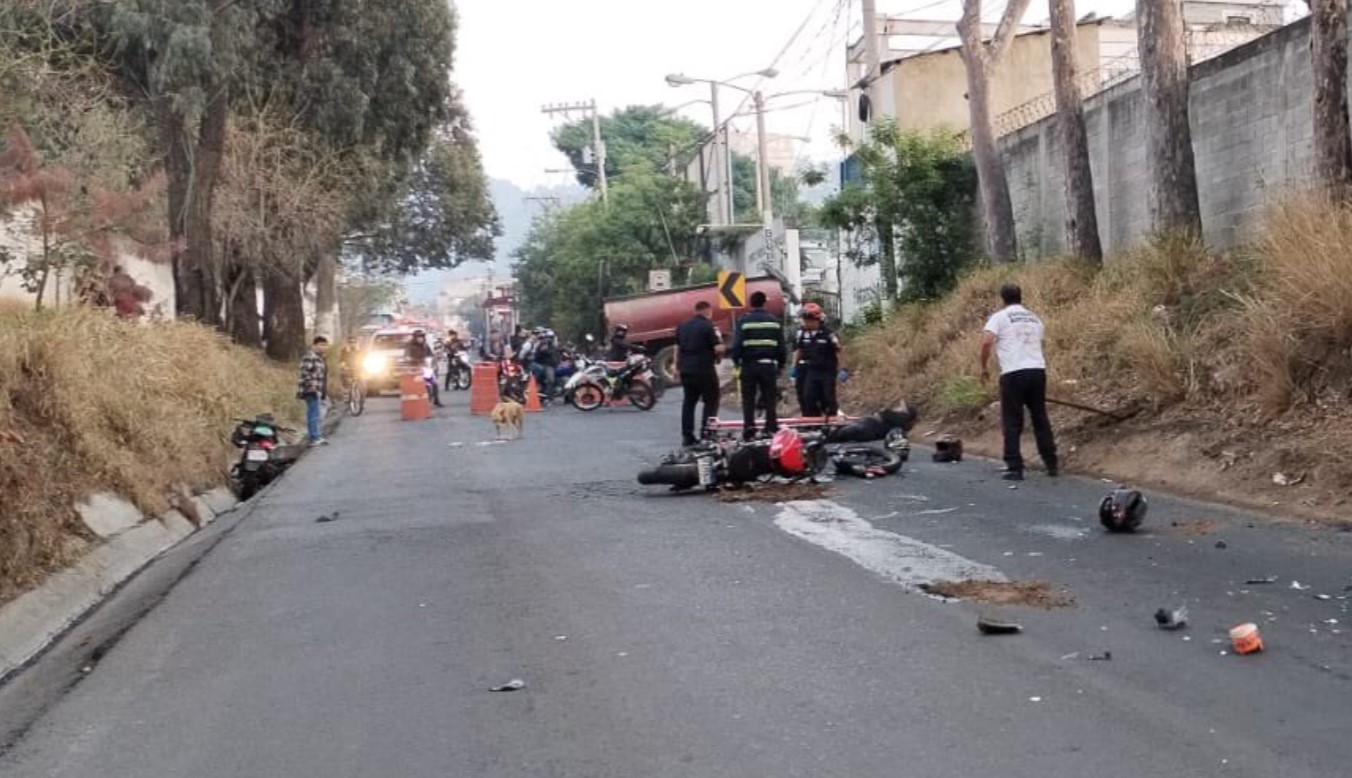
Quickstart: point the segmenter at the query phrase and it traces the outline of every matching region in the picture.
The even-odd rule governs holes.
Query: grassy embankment
[[[1218,255],[1190,242],[1162,240],[1109,262],[1101,271],[1069,259],[979,270],[967,277],[952,295],[933,304],[900,310],[850,343],[850,362],[856,373],[845,393],[853,410],[872,408],[905,397],[921,405],[927,422],[920,429],[958,431],[985,453],[996,453],[998,415],[988,410],[996,395],[976,378],[980,331],[986,317],[998,308],[998,286],[1010,280],[1023,286],[1026,304],[1046,322],[1051,396],[1130,414],[1130,421],[1117,423],[1080,412],[1057,410],[1054,414],[1070,468],[1268,507],[1280,504],[1311,515],[1336,516],[1352,494],[1352,350],[1352,210],[1334,208],[1307,198],[1294,198],[1270,209],[1261,238],[1242,250]],[[1278,473],[1302,483],[1286,488],[1273,483]]]
[[[80,522],[73,506],[93,493],[108,491],[132,500],[146,515],[161,515],[169,506],[170,496],[183,487],[202,489],[224,484],[234,452],[228,441],[233,418],[272,410],[280,420],[296,421],[294,370],[268,362],[258,353],[237,347],[206,328],[188,324],[135,325],[117,321],[105,312],[79,309],[37,313],[11,306],[0,308],[0,603],[78,558],[94,540]]]

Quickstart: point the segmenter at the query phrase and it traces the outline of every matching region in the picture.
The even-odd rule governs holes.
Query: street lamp
[[[750,94],[750,90],[732,83],[733,81],[752,76],[770,79],[777,77],[779,73],[775,68],[771,67],[757,71],[742,74],[726,80],[694,78],[681,73],[667,75],[665,80],[670,87],[677,87],[705,83],[710,84],[716,163],[721,162],[718,169],[722,171],[716,198],[717,221],[721,220],[730,225],[736,222],[732,184],[732,165],[727,130],[720,117],[718,98],[718,86],[726,86]],[[722,159],[718,161],[717,156],[720,141],[722,148]]]

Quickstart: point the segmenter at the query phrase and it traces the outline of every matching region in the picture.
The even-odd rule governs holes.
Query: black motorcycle
[[[271,415],[264,414],[252,419],[240,419],[231,437],[231,443],[242,450],[240,461],[234,465],[231,472],[240,500],[248,500],[277,478],[295,461],[295,457],[286,455],[279,435],[280,431],[294,434],[295,430],[277,425]]]

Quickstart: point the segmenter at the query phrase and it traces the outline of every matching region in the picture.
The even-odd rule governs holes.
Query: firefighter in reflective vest
[[[755,438],[758,401],[766,408],[765,432],[770,435],[777,431],[778,378],[787,358],[783,324],[774,316],[764,310],[768,297],[762,292],[756,291],[749,298],[751,310],[736,322],[731,357],[739,376],[743,403],[744,439],[749,440]]]
[[[797,379],[801,381],[800,403],[802,415],[806,417],[833,416],[837,414],[836,385],[842,346],[839,336],[826,326],[824,311],[816,303],[807,303],[801,312],[802,326],[796,338],[794,371]]]

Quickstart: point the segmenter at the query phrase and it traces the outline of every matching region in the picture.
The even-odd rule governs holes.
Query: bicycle
[[[344,382],[346,386],[346,400],[349,413],[355,417],[363,414],[366,395],[365,381],[350,375],[344,375]]]

